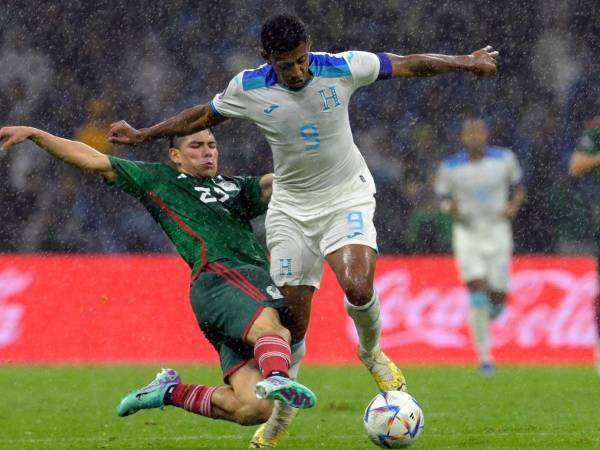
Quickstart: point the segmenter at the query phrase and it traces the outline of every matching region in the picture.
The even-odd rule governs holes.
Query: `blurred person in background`
[[[88,101],[86,105],[86,118],[84,123],[76,132],[74,136],[74,140],[82,142],[105,154],[109,154],[114,146],[106,140],[105,136],[109,129],[108,125],[112,119],[111,110],[111,105],[106,99],[99,97]]]
[[[0,90],[6,92],[10,85],[16,79],[21,80],[26,93],[24,102],[29,112],[33,111],[43,98],[43,94],[53,82],[54,72],[52,61],[48,55],[34,47],[30,33],[25,33],[16,25],[5,30],[3,37],[3,43],[0,49]]]
[[[482,118],[467,118],[463,123],[460,137],[465,149],[444,160],[436,174],[435,191],[441,203],[441,209],[451,214],[453,218],[453,251],[461,278],[467,286],[469,295],[469,320],[472,334],[478,354],[481,374],[490,375],[494,370],[489,334],[489,322],[501,314],[509,288],[510,263],[513,245],[511,224],[525,200],[525,189],[522,183],[522,170],[513,152],[508,149],[489,145],[489,129]]]
[[[407,223],[405,228],[407,249],[415,254],[446,253],[450,250],[451,232],[451,220],[447,214],[439,210],[439,206],[434,192],[432,175],[437,168],[440,159],[441,149],[435,128],[427,123],[419,123],[414,128],[410,147],[403,157],[405,172],[400,184],[402,195],[409,207],[407,214]]]
[[[600,115],[597,115],[587,123],[581,136],[570,159],[569,166],[569,172],[572,176],[579,177],[589,174],[594,174],[600,183],[600,140]],[[594,302],[594,315],[596,323],[597,332],[596,349],[596,369],[600,375],[600,292],[597,292]],[[599,281],[600,279],[600,207],[596,204],[594,208],[593,218],[595,227],[596,257],[596,267],[599,272]]]

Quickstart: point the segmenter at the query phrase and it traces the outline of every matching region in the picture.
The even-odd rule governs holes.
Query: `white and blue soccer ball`
[[[368,436],[377,446],[384,448],[405,448],[412,444],[419,436],[424,426],[424,415],[419,403],[409,394],[399,391],[380,392],[368,405],[363,416],[363,423]]]

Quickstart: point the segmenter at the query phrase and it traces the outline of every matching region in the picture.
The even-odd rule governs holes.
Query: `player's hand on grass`
[[[493,50],[492,46],[486,46],[486,47],[471,53],[471,71],[478,75],[484,76],[495,75],[497,71],[497,59],[499,55],[499,52]]]
[[[143,139],[140,131],[134,128],[124,120],[123,120],[110,124],[110,129],[109,134],[108,141],[112,143],[131,145],[142,143]]]
[[[36,130],[30,127],[20,126],[11,126],[9,127],[4,127],[0,129],[0,151],[8,151],[11,147],[20,143],[26,140],[31,137]]]

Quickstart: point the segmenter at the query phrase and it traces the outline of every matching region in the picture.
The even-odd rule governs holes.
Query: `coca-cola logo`
[[[593,271],[579,275],[560,268],[521,270],[511,275],[510,300],[503,313],[491,326],[493,348],[512,345],[523,348],[542,346],[549,348],[588,347],[594,345],[596,333],[592,308],[592,302],[597,290],[597,274]],[[399,347],[417,343],[424,344],[437,348],[467,348],[471,346],[468,328],[468,293],[461,284],[450,287],[440,287],[432,285],[416,291],[412,286],[412,273],[408,270],[395,268],[376,277],[375,284],[380,300],[382,320],[382,332],[381,345],[385,348]],[[352,321],[348,318],[347,329],[349,337],[356,342],[356,333]]]
[[[13,268],[9,268],[0,271],[0,348],[5,347],[17,340],[21,333],[21,325],[25,312],[25,306],[21,304],[7,302],[9,298],[24,291],[33,281],[33,276],[29,274]]]

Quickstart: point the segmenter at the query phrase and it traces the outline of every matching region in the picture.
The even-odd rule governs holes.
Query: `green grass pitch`
[[[141,412],[126,418],[116,417],[115,407],[122,396],[132,388],[144,385],[152,379],[158,368],[145,366],[77,366],[59,367],[2,365],[0,369],[2,401],[0,409],[0,449],[245,449],[254,429],[196,416],[174,408]],[[484,378],[472,367],[405,367],[410,390],[423,406],[426,422],[423,435],[412,449],[557,449],[600,448],[600,378],[591,367],[501,367],[493,377]],[[330,367],[304,366],[301,373],[301,380],[313,389],[320,398],[316,409],[301,411],[291,428],[291,434],[279,445],[281,449],[324,449],[341,450],[376,449],[364,435],[361,419],[364,408],[377,391],[366,370],[358,366]],[[176,366],[185,381],[216,384],[220,379],[220,371],[214,367]]]

